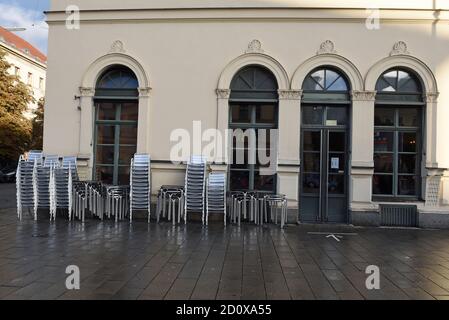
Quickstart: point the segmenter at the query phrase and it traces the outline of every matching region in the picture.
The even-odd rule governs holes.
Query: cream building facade
[[[49,154],[78,155],[80,170],[85,179],[101,179],[116,183],[126,183],[128,159],[133,152],[148,153],[152,156],[153,194],[162,185],[183,184],[185,165],[171,163],[170,154],[174,144],[170,139],[174,130],[184,129],[193,134],[195,121],[199,121],[203,130],[216,129],[224,135],[226,130],[240,128],[279,129],[279,137],[269,146],[276,155],[276,175],[264,179],[257,165],[233,166],[225,155],[210,156],[211,169],[229,173],[230,190],[259,190],[286,194],[289,199],[291,218],[301,222],[344,223],[359,225],[382,225],[382,208],[392,205],[406,209],[409,204],[418,208],[420,227],[449,227],[449,148],[447,144],[449,111],[449,1],[376,1],[378,11],[372,8],[372,1],[247,0],[243,1],[206,0],[130,1],[107,0],[85,1],[54,0],[47,15],[50,29],[44,151]],[[67,28],[67,19],[75,18],[73,3],[80,8],[80,29]]]
[[[47,59],[45,55],[29,43],[6,29],[0,27],[0,49],[6,52],[6,59],[11,65],[9,72],[12,74],[18,75],[25,84],[29,85],[34,97],[35,101],[29,105],[30,111],[26,114],[31,117],[33,112],[37,107],[39,100],[45,96],[45,88],[47,65],[46,66]]]

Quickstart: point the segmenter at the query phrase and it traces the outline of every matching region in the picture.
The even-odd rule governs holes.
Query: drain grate
[[[397,227],[419,227],[419,217],[418,213],[417,206],[413,205],[380,205],[381,223],[382,226]]]

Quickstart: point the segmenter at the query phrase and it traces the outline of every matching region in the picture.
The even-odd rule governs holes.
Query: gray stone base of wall
[[[437,212],[431,211],[433,212],[420,211],[419,214],[419,225],[421,228],[444,229],[449,229],[449,212]]]
[[[355,226],[360,226],[379,227],[381,224],[381,220],[380,213],[375,211],[351,211],[350,214],[351,219],[350,223],[351,223]]]

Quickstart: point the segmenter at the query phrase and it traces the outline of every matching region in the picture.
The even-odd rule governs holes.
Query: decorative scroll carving
[[[231,90],[229,89],[217,89],[216,91],[218,98],[223,99],[228,99],[230,98]]]
[[[352,100],[355,101],[374,101],[376,97],[376,91],[353,91],[351,92]]]
[[[331,40],[327,40],[320,45],[320,49],[318,50],[317,55],[324,54],[334,54],[338,53],[336,52],[334,43]]]
[[[119,40],[116,40],[111,46],[110,53],[124,53],[127,51],[125,51],[123,42]]]
[[[393,47],[393,49],[390,54],[390,56],[401,55],[408,55],[409,53],[407,44],[403,41],[398,41]]]
[[[142,97],[146,97],[150,95],[152,88],[148,87],[144,87],[146,88],[140,88],[138,89],[139,93],[139,96]]]
[[[80,92],[80,95],[83,97],[93,97],[95,94],[95,89],[90,87],[81,87],[79,88]]]
[[[278,90],[279,98],[281,100],[301,100],[301,99],[303,92],[302,90]]]
[[[265,51],[262,49],[262,45],[260,41],[258,40],[254,40],[250,42],[246,51],[246,53],[262,53]]]
[[[425,95],[425,99],[427,103],[436,103],[438,99],[439,95],[439,93],[428,93]]]

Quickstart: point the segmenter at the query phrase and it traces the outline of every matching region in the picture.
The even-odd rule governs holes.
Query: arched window
[[[376,86],[377,91],[375,113],[374,161],[375,165],[375,173],[373,179],[373,190],[374,198],[380,200],[384,198],[388,200],[408,198],[417,199],[421,198],[420,185],[420,166],[422,158],[422,127],[424,103],[422,84],[418,77],[410,70],[399,68],[394,68],[381,75]]]
[[[347,199],[348,195],[348,156],[350,96],[350,86],[346,76],[335,68],[324,66],[312,71],[305,79],[303,85],[303,97],[301,103],[301,181],[300,220],[306,222],[319,222],[346,223],[348,219]]]
[[[233,129],[234,135],[232,141],[232,162],[230,170],[230,187],[232,191],[257,191],[273,193],[276,189],[276,178],[275,173],[265,170],[274,164],[272,157],[277,155],[273,150],[275,143],[272,129],[278,129],[278,84],[274,75],[266,68],[259,66],[249,66],[240,70],[234,77],[231,83],[230,110],[230,129]]]
[[[95,104],[96,108],[95,117],[95,179],[111,185],[129,184],[129,169],[132,156],[136,153],[137,145],[138,101],[138,82],[134,73],[128,68],[121,66],[113,66],[105,71],[98,79],[95,94]]]

